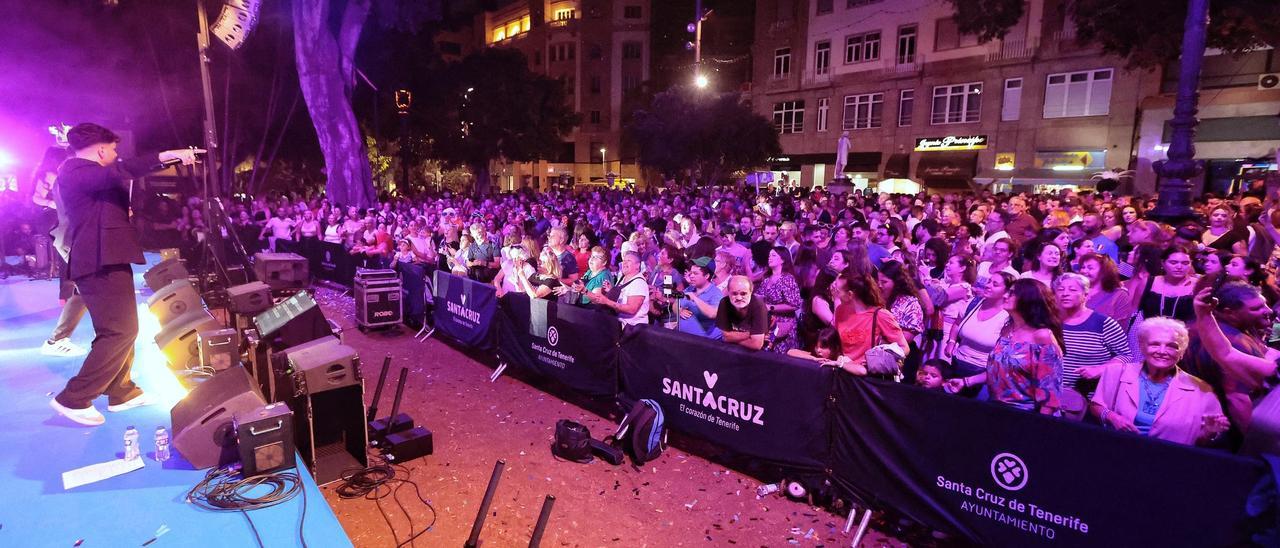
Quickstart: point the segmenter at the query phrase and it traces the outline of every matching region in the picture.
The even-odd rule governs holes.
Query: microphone
[[[152,166],[151,171],[158,171],[162,170],[181,164],[183,160],[175,158],[176,159],[171,159],[162,161]]]

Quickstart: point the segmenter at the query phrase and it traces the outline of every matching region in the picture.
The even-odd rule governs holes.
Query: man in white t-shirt
[[[974,287],[979,290],[985,289],[987,282],[990,278],[992,272],[1006,272],[1016,278],[1021,275],[1012,265],[1012,260],[1015,249],[1012,239],[1006,236],[992,244],[989,248],[989,259],[980,263],[977,268],[977,275]]]
[[[618,314],[619,321],[624,325],[643,325],[648,323],[649,297],[649,288],[640,271],[641,259],[635,252],[625,252],[621,261],[621,276],[616,285],[605,281],[603,294],[587,293],[585,297],[593,303],[615,310]]]

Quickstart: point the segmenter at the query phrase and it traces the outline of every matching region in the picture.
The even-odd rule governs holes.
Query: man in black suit
[[[67,274],[75,283],[88,310],[96,335],[80,371],[50,403],[57,412],[77,423],[92,426],[103,424],[106,418],[93,407],[93,400],[102,395],[108,396],[108,411],[118,412],[153,403],[131,380],[131,368],[138,327],[137,308],[131,264],[144,264],[144,259],[136,231],[129,223],[130,180],[159,168],[162,162],[177,161],[193,164],[197,150],[173,150],[119,162],[116,150],[119,137],[106,128],[85,122],[70,129],[66,135],[73,155],[59,169],[56,183],[69,223],[70,254]]]

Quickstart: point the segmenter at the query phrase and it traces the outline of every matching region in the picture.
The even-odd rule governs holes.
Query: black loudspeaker
[[[176,280],[184,280],[188,278],[190,274],[180,259],[176,258],[170,258],[162,261],[144,273],[144,284],[153,291],[159,291],[171,283]]]
[[[288,349],[272,356],[278,378],[272,394],[278,399],[286,397],[317,393],[360,384],[359,361],[356,350],[341,343],[337,338],[330,335]]]
[[[239,342],[238,332],[231,328],[226,328],[207,331],[198,332],[199,350],[199,362],[201,366],[219,371],[240,363]]]
[[[157,291],[147,300],[147,305],[150,311],[157,319],[161,326],[165,326],[175,319],[187,313],[203,308],[201,297],[194,285],[184,278],[176,280]]]
[[[171,367],[175,369],[189,369],[200,364],[200,347],[198,335],[200,331],[213,331],[222,327],[207,310],[201,308],[175,319],[163,327],[155,337],[155,342],[167,359]]]
[[[270,287],[262,282],[251,282],[251,283],[234,286],[227,289],[230,308],[233,313],[244,315],[256,315],[269,309],[273,306]]]
[[[421,425],[408,430],[391,434],[386,437],[385,443],[382,449],[384,457],[391,463],[401,463],[432,454],[433,450],[433,437],[432,432]]]
[[[242,476],[247,477],[269,473],[295,467],[295,438],[293,428],[293,414],[284,403],[273,403],[252,411],[237,413],[234,418],[234,423],[240,461],[242,466]]]
[[[214,467],[234,462],[239,459],[233,422],[235,414],[251,412],[265,405],[262,397],[256,390],[246,370],[241,367],[233,367],[216,374],[195,387],[171,409],[171,423],[174,434],[173,445],[196,469]]]
[[[273,253],[262,252],[254,254],[254,271],[258,280],[265,283],[273,289],[303,289],[309,284],[309,263],[307,259],[295,253]]]

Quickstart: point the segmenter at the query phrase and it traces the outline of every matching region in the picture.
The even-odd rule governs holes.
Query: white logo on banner
[[[719,374],[704,370],[702,374],[706,389],[669,378],[662,378],[662,393],[695,405],[678,404],[679,411],[733,431],[739,431],[744,424],[764,425],[763,417],[765,409],[761,406],[721,394],[713,392],[719,380]]]
[[[997,485],[1009,491],[1018,491],[1026,485],[1029,478],[1029,471],[1021,458],[1011,453],[1000,453],[993,458],[990,464],[990,472]]]
[[[550,345],[554,347],[558,345],[559,336],[558,329],[554,326],[548,327],[547,336],[547,340]]]

